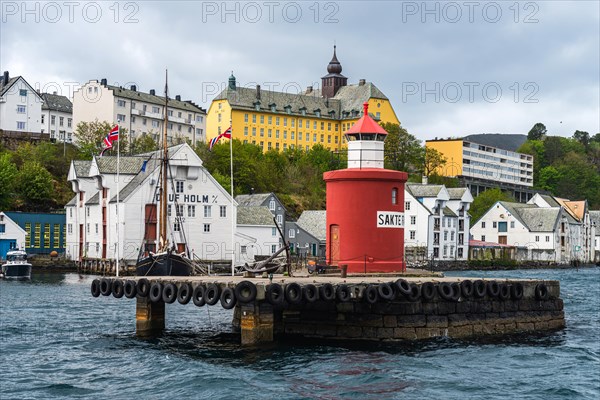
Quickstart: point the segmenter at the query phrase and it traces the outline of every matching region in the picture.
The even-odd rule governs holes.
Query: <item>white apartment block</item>
[[[0,129],[4,131],[29,132],[40,133],[42,126],[41,120],[42,110],[42,98],[29,84],[22,76],[10,78],[8,70],[0,78]]]
[[[74,93],[73,104],[73,121],[75,128],[79,122],[106,121],[119,125],[127,129],[129,138],[133,139],[141,135],[150,134],[156,140],[162,136],[165,112],[165,96],[156,95],[154,88],[147,93],[138,91],[136,85],[126,88],[108,85],[106,78],[100,81],[92,80],[85,84]],[[189,142],[194,147],[196,143],[205,141],[206,111],[190,101],[181,101],[181,96],[177,95],[173,98],[169,97],[167,114],[168,112],[167,140],[170,144],[179,142],[183,139]]]
[[[50,133],[50,139],[59,142],[64,142],[71,143],[73,138],[73,106],[70,100],[65,96],[58,95],[55,91],[54,93],[42,93],[41,96],[43,100],[42,108],[41,121],[42,126],[41,133]]]
[[[414,184],[408,183],[405,187],[405,253],[407,261],[431,259],[441,261],[466,260],[468,256],[468,245],[469,219],[468,210],[473,199],[467,188],[448,189],[443,185]]]
[[[592,223],[594,230],[594,255],[593,262],[600,263],[600,211],[591,211],[589,212]]]

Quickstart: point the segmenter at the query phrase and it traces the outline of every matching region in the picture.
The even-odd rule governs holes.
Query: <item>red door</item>
[[[330,264],[337,266],[340,258],[340,248],[339,229],[339,225],[330,225],[330,238],[331,242],[330,249]]]

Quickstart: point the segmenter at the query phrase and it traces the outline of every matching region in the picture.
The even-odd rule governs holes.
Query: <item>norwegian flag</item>
[[[100,154],[100,156],[103,156],[104,152],[112,148],[113,146],[113,142],[119,139],[119,125],[115,125],[109,132],[109,134],[104,138],[103,143],[105,147],[103,149]]]
[[[225,131],[214,138],[212,139],[211,140],[209,144],[209,149],[211,152],[213,147],[222,137],[224,138],[231,139],[232,134],[231,133],[231,125],[230,127],[225,130]]]

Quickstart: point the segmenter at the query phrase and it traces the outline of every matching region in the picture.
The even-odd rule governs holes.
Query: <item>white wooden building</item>
[[[276,252],[280,247],[280,237],[271,212],[267,206],[238,206],[237,213],[236,246],[237,244],[236,252],[239,251],[239,258],[242,263],[250,263],[255,261],[255,256],[269,256]]]
[[[0,78],[0,129],[6,131],[29,132],[40,133],[42,126],[41,120],[42,108],[42,98],[22,76],[10,77],[9,72],[7,70]]]
[[[22,228],[2,211],[0,211],[0,259],[6,259],[6,253],[10,250],[16,248],[24,250],[26,246],[26,231]]]
[[[145,219],[154,220],[152,207],[157,205],[151,198],[158,195],[156,189],[160,171],[157,152],[137,156],[120,158],[119,173],[119,200],[117,204],[117,157],[99,157],[89,161],[73,161],[68,178],[76,195],[67,205],[67,254],[78,261],[83,258],[102,259],[113,259],[116,255],[117,245],[121,260],[129,264],[134,263],[138,256],[144,237],[153,239],[159,231],[158,221],[147,226]],[[168,230],[169,243],[180,248],[187,241],[189,248],[195,257],[206,260],[231,260],[232,246],[232,219],[236,220],[237,204],[203,166],[202,161],[188,144],[183,144],[169,148],[170,162],[168,197]],[[238,240],[235,263],[240,261],[241,244],[261,239],[247,235]],[[182,225],[175,222],[175,212],[184,217]],[[147,250],[154,250],[151,244]]]

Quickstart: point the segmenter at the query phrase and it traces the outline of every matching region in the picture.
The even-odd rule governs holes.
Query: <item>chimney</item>
[[[259,101],[261,98],[261,90],[260,92],[261,88],[260,85],[256,85],[256,97]]]
[[[364,79],[360,79],[359,82],[359,86],[364,86],[366,82],[366,80]]]
[[[9,78],[9,71],[4,71],[3,80],[3,82],[5,85],[8,84]]]
[[[176,95],[175,98],[177,101],[181,101],[181,96],[180,95]]]
[[[57,92],[55,91],[54,90],[53,95],[57,95]]]
[[[155,90],[153,89],[151,89],[149,93],[151,95],[155,95]]]
[[[313,86],[308,86],[306,90],[305,94],[309,94],[312,93],[313,89]]]
[[[107,80],[106,78],[102,78],[100,83],[102,84],[100,85],[107,86]]]
[[[135,85],[131,85],[130,89],[135,92],[136,90],[137,92],[137,86]]]
[[[426,175],[422,175],[422,184],[426,184],[424,185],[428,184],[428,177]]]

